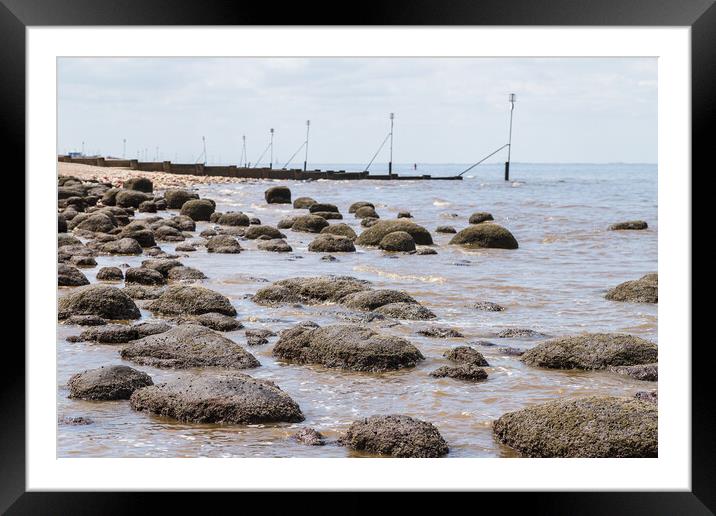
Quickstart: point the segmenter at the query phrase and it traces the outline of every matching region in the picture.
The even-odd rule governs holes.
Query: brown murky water
[[[66,337],[80,333],[80,327],[58,325],[58,416],[86,416],[95,423],[81,426],[58,425],[58,456],[69,457],[344,457],[352,453],[339,446],[307,447],[287,438],[301,426],[313,426],[333,441],[354,419],[374,414],[403,413],[435,423],[451,447],[449,457],[515,456],[514,452],[493,440],[490,423],[505,412],[558,397],[600,394],[630,395],[657,385],[603,372],[554,371],[526,367],[518,358],[500,351],[505,345],[528,350],[540,339],[507,339],[494,336],[504,328],[532,328],[550,336],[593,331],[626,332],[657,341],[657,306],[611,302],[602,298],[607,288],[657,269],[657,189],[656,166],[524,165],[515,168],[513,183],[506,183],[490,170],[460,182],[288,182],[294,197],[305,196],[336,204],[357,233],[363,228],[347,211],[352,201],[372,200],[382,218],[394,218],[399,210],[411,210],[415,221],[431,230],[438,255],[392,255],[361,247],[357,253],[337,254],[338,262],[322,262],[320,253],[309,253],[306,248],[314,235],[284,231],[295,252],[284,254],[257,251],[255,241],[241,241],[245,251],[237,255],[207,254],[202,248],[181,258],[182,263],[202,270],[210,277],[202,284],[229,296],[246,327],[280,330],[309,319],[323,325],[344,321],[348,310],[334,305],[271,308],[258,306],[245,297],[270,281],[297,276],[340,274],[371,280],[377,288],[402,288],[438,315],[437,321],[371,322],[379,331],[408,337],[427,358],[417,368],[384,374],[369,374],[279,363],[270,353],[276,338],[264,346],[247,347],[263,366],[246,372],[256,377],[272,379],[298,402],[307,420],[299,424],[232,426],[187,424],[132,411],[127,401],[91,402],[68,399],[65,385],[70,375],[86,369],[123,362],[118,355],[121,346],[66,342]],[[464,228],[473,211],[490,211],[498,222],[511,230],[521,245],[518,250],[467,251],[445,245],[451,236],[433,232],[439,224]],[[271,225],[295,211],[288,205],[266,205],[262,193],[271,183],[203,186],[199,195],[215,199],[219,211],[242,210]],[[428,373],[446,362],[441,354],[451,347],[471,342],[490,362],[488,381],[476,384],[430,377]],[[466,338],[438,339],[419,336],[416,330],[435,325],[459,328]],[[607,232],[609,223],[631,219],[647,219],[650,229],[638,232]],[[145,257],[106,257],[98,257],[98,267],[84,271],[92,283],[100,266],[125,264],[138,265]],[[185,371],[163,370],[129,364],[150,374],[157,383],[177,375],[216,373],[208,369]],[[496,302],[506,307],[504,312],[477,312],[470,305],[482,300]],[[245,345],[244,330],[224,334]],[[174,244],[161,244],[166,251],[174,252]],[[211,224],[198,223],[197,234]],[[142,309],[143,321],[152,317]]]

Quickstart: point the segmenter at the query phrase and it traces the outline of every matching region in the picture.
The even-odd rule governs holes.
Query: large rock
[[[369,283],[349,276],[330,276],[291,278],[278,281],[266,287],[259,289],[253,297],[253,301],[259,304],[268,305],[282,303],[298,303],[315,304],[329,302],[338,302],[344,297],[350,294],[369,289]]]
[[[587,370],[602,369],[612,366],[624,366],[657,362],[658,356],[658,350],[656,344],[636,336],[620,334],[594,333],[581,335],[557,338],[542,342],[522,355],[521,360],[531,366],[560,369],[583,369]]]
[[[416,244],[421,245],[432,245],[433,241],[429,232],[423,227],[411,221],[404,219],[397,219],[395,220],[389,220],[379,221],[361,233],[356,240],[356,244],[371,246],[378,246],[383,238],[390,233],[398,231],[403,231],[411,235]]]
[[[194,200],[189,200],[184,203],[181,208],[180,214],[190,218],[194,221],[209,221],[211,215],[215,210],[215,204],[206,199],[192,199]]]
[[[349,213],[354,213],[360,208],[365,206],[369,206],[373,208],[375,208],[374,204],[370,202],[364,201],[358,201],[353,203],[352,203],[349,208]]]
[[[644,230],[648,228],[647,222],[640,220],[636,220],[630,221],[621,222],[613,224],[609,227],[609,230]]]
[[[227,297],[215,291],[202,287],[191,285],[182,285],[180,286],[171,286],[147,307],[151,312],[162,315],[199,315],[205,313],[214,312],[226,315],[235,316],[237,312]]]
[[[115,196],[115,202],[117,206],[127,208],[129,207],[137,209],[142,202],[153,200],[153,197],[142,192],[134,190],[128,190],[122,189],[117,192]]]
[[[124,275],[122,271],[119,267],[103,267],[99,269],[96,275],[96,279],[102,281],[120,281],[124,279]]]
[[[268,188],[265,192],[265,199],[267,203],[272,204],[291,204],[291,192],[289,188],[285,186],[276,186]]]
[[[293,231],[314,233],[320,233],[322,229],[329,226],[329,222],[325,218],[315,215],[302,215],[294,218],[291,228]]]
[[[450,245],[460,245],[469,249],[491,248],[510,249],[518,249],[518,243],[512,234],[505,228],[495,223],[480,223],[469,226],[457,233],[449,242]]]
[[[266,225],[251,225],[246,231],[244,235],[246,239],[256,239],[260,237],[267,237],[271,239],[281,239],[287,237],[276,228]]]
[[[141,247],[147,248],[148,247],[152,247],[156,245],[154,234],[150,227],[138,221],[133,221],[122,228],[119,234],[120,238],[131,238],[137,241]]]
[[[153,385],[151,377],[147,374],[129,367],[121,365],[116,365],[89,370],[73,375],[68,382],[70,393],[69,397],[90,400],[112,400],[129,399],[133,392],[140,388]]]
[[[142,247],[136,239],[127,237],[117,240],[108,242],[102,245],[100,249],[104,253],[119,255],[137,255],[142,254]]]
[[[367,327],[355,325],[333,325],[322,327],[299,325],[281,333],[280,337],[273,349],[273,355],[282,359],[303,364],[309,363],[356,371],[366,371],[377,372],[412,367],[424,358],[420,351],[408,341],[400,337],[379,334]]]
[[[148,178],[144,177],[136,177],[134,178],[130,178],[123,182],[123,188],[127,189],[139,191],[147,193],[153,193],[153,185],[152,181]]]
[[[651,364],[642,364],[626,366],[618,366],[610,367],[609,370],[618,374],[627,376],[644,381],[658,381],[658,365],[656,362]]]
[[[206,245],[208,253],[222,253],[235,254],[240,253],[242,249],[238,241],[233,237],[229,235],[217,235],[212,237],[207,241]]]
[[[195,322],[201,325],[216,331],[220,331],[224,332],[233,331],[243,328],[243,324],[234,318],[223,314],[215,313],[206,313],[198,316],[194,317]]]
[[[355,252],[355,247],[352,240],[350,238],[342,236],[330,234],[320,234],[308,245],[308,250],[312,252]]]
[[[68,295],[59,299],[58,304],[58,319],[64,319],[73,315],[95,315],[106,319],[123,320],[140,318],[140,312],[133,300],[118,288],[104,285],[88,285],[79,288]]]
[[[391,289],[380,289],[376,290],[364,290],[342,297],[340,303],[354,310],[370,311],[374,310],[384,305],[396,303],[410,303],[419,304],[414,298],[405,292]]]
[[[80,286],[87,285],[90,283],[86,276],[77,268],[64,264],[58,264],[58,286]]]
[[[493,221],[494,219],[491,213],[485,212],[477,212],[472,214],[469,218],[469,224],[477,224],[488,221]]]
[[[415,251],[416,248],[414,239],[410,234],[404,231],[396,231],[387,234],[386,236],[382,238],[379,244],[379,248],[385,251],[392,252],[406,252]]]
[[[241,212],[229,212],[227,213],[223,213],[217,218],[216,223],[221,225],[234,226],[250,226],[250,218],[245,214]]]
[[[190,267],[181,266],[169,269],[167,277],[171,280],[180,281],[185,281],[194,282],[194,281],[206,279],[207,277],[203,272],[197,269]]]
[[[389,303],[376,308],[374,312],[385,316],[397,319],[412,320],[424,320],[436,318],[436,315],[429,309],[415,302],[397,302],[393,303]]]
[[[129,401],[134,410],[145,411],[191,423],[256,424],[283,422],[299,422],[305,420],[299,405],[272,382],[253,378],[240,372],[230,374],[194,377],[187,376],[136,391]]]
[[[178,260],[165,258],[158,258],[156,259],[151,259],[142,261],[141,266],[155,270],[159,272],[167,278],[171,269],[184,266]]]
[[[106,324],[92,327],[82,332],[79,336],[81,340],[90,341],[106,344],[114,344],[125,343],[140,338],[138,331],[135,327],[123,324]]]
[[[555,457],[612,458],[657,457],[658,445],[657,404],[632,398],[601,396],[592,396],[573,399],[559,399],[505,414],[494,422],[493,431],[497,439],[528,457]]]
[[[609,300],[642,303],[658,303],[658,273],[650,273],[636,280],[628,281],[620,284],[607,292],[605,298]]]
[[[404,415],[380,415],[367,418],[353,422],[344,435],[340,437],[339,442],[344,445],[354,450],[395,457],[406,458],[436,458],[446,455],[449,450],[447,443],[433,424]]]
[[[355,218],[362,219],[369,218],[373,218],[377,219],[380,218],[374,207],[370,206],[363,206],[356,209],[354,213]]]
[[[342,236],[349,238],[353,241],[357,238],[357,234],[355,232],[351,227],[344,223],[338,223],[323,228],[320,232],[322,234],[328,234]]]
[[[190,200],[195,199],[199,199],[198,194],[189,192],[185,190],[177,189],[167,189],[164,194],[164,198],[166,202],[168,209],[178,209],[182,208],[183,204]]]
[[[233,369],[243,369],[259,367],[260,363],[253,355],[243,349],[240,345],[205,326],[196,324],[184,324],[175,327],[168,331],[139,339],[122,349],[121,354],[122,358],[141,364],[155,367],[183,369],[197,367],[219,367]]]

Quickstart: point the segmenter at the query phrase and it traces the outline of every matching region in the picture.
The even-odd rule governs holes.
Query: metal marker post
[[[516,96],[513,92],[509,96],[509,102],[511,103],[510,116],[509,130],[508,149],[508,158],[505,164],[505,181],[509,181],[509,172],[511,153],[511,141],[512,127],[513,113],[516,100]]]
[[[306,120],[306,127],[307,127],[306,131],[305,150],[305,154],[304,167],[303,166],[304,173],[307,169],[307,164],[308,146],[309,138],[310,120]]]
[[[389,170],[389,176],[392,176],[392,169],[393,147],[393,129],[394,117],[394,113],[390,113],[390,121],[391,125],[390,130],[390,147]]]

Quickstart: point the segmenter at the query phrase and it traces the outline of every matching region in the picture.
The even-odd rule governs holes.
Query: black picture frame
[[[282,4],[195,0],[0,0],[0,61],[2,74],[0,99],[5,132],[2,144],[5,157],[14,162],[13,171],[24,170],[25,110],[25,29],[30,26],[191,25],[455,25],[628,26],[690,26],[692,38],[692,169],[709,172],[714,166],[706,160],[712,146],[706,129],[716,116],[716,7],[713,0],[455,0],[451,1],[405,0],[380,3],[370,0],[354,5],[323,2]],[[479,508],[495,502],[514,510],[521,506],[532,514],[712,514],[716,509],[716,429],[709,379],[708,341],[692,347],[692,492],[526,493],[479,493]],[[184,493],[163,494],[97,493],[25,493],[25,391],[25,354],[14,342],[16,356],[6,361],[22,374],[0,374],[0,414],[2,418],[0,445],[0,510],[12,514],[118,514],[128,512],[147,512],[150,502],[160,502],[164,512],[196,506],[208,511],[206,502],[192,500]],[[334,494],[320,494],[320,503],[304,501],[307,494],[294,493],[287,497],[272,497],[271,510],[357,513],[375,508],[365,494],[349,493],[350,500],[334,500]],[[403,512],[424,506],[423,496],[416,494],[401,502]],[[227,502],[230,495],[211,494],[212,506]],[[268,496],[241,494],[244,509],[248,499]],[[686,352],[690,342],[668,344],[682,346]],[[12,342],[4,342],[6,353]],[[458,496],[451,503],[461,503]]]

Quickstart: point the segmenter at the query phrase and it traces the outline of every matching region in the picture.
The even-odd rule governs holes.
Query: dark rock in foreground
[[[177,326],[166,332],[146,337],[136,341],[121,350],[122,358],[144,365],[164,368],[217,367],[233,369],[246,369],[260,366],[258,360],[235,342],[204,326],[193,324],[186,324]]]
[[[614,301],[621,301],[643,303],[658,303],[658,273],[652,273],[644,276],[637,280],[627,281],[608,291],[604,298]]]
[[[621,222],[613,224],[609,228],[609,230],[644,230],[648,228],[647,222],[640,220],[631,221]]]
[[[193,199],[185,202],[181,208],[180,214],[188,217],[195,221],[209,221],[211,215],[215,210],[215,204],[207,199]]]
[[[310,363],[323,365],[332,368],[340,368],[349,370],[377,372],[412,367],[425,358],[418,349],[405,339],[387,335],[381,335],[366,327],[355,325],[333,325],[322,327],[299,325],[281,333],[280,337],[273,349],[273,355],[282,359],[304,364]]]
[[[68,382],[70,393],[69,397],[90,400],[111,400],[128,399],[135,390],[140,388],[153,385],[151,377],[145,373],[123,365],[103,367],[86,371],[72,376]]]
[[[187,376],[165,383],[138,390],[131,396],[130,403],[135,410],[146,411],[186,422],[200,423],[249,424],[304,421],[304,417],[297,403],[272,382],[253,378],[240,372],[217,376]]]
[[[636,457],[658,457],[658,441],[657,409],[656,404],[630,398],[599,396],[556,400],[503,415],[493,424],[493,431],[498,440],[522,453],[525,457],[585,457],[623,458]]]
[[[146,307],[152,312],[163,315],[199,315],[205,313],[214,312],[235,317],[237,312],[227,297],[215,291],[202,287],[190,285],[185,286],[172,286],[168,288],[154,301]]]
[[[642,338],[630,335],[619,334],[594,333],[558,338],[542,342],[522,355],[521,360],[531,366],[560,369],[583,369],[587,370],[602,369],[612,366],[625,366],[654,363],[658,358],[657,345]]]
[[[446,377],[466,381],[476,382],[486,380],[488,376],[487,372],[483,368],[473,365],[465,364],[461,364],[456,366],[443,366],[431,372],[430,376],[438,378]]]
[[[92,315],[101,317],[105,319],[123,320],[128,319],[137,319],[141,316],[139,310],[131,298],[120,289],[104,285],[89,285],[79,288],[68,295],[58,299],[58,319],[64,319],[73,315]]]
[[[387,415],[383,416],[373,416],[352,423],[345,434],[339,440],[340,444],[344,445],[354,450],[395,457],[403,457],[436,458],[446,455],[449,449],[447,444],[434,425],[405,415]]]
[[[491,248],[510,249],[518,249],[518,243],[514,236],[505,228],[495,223],[481,223],[472,225],[458,232],[449,242],[450,245],[460,245],[469,249]]]

